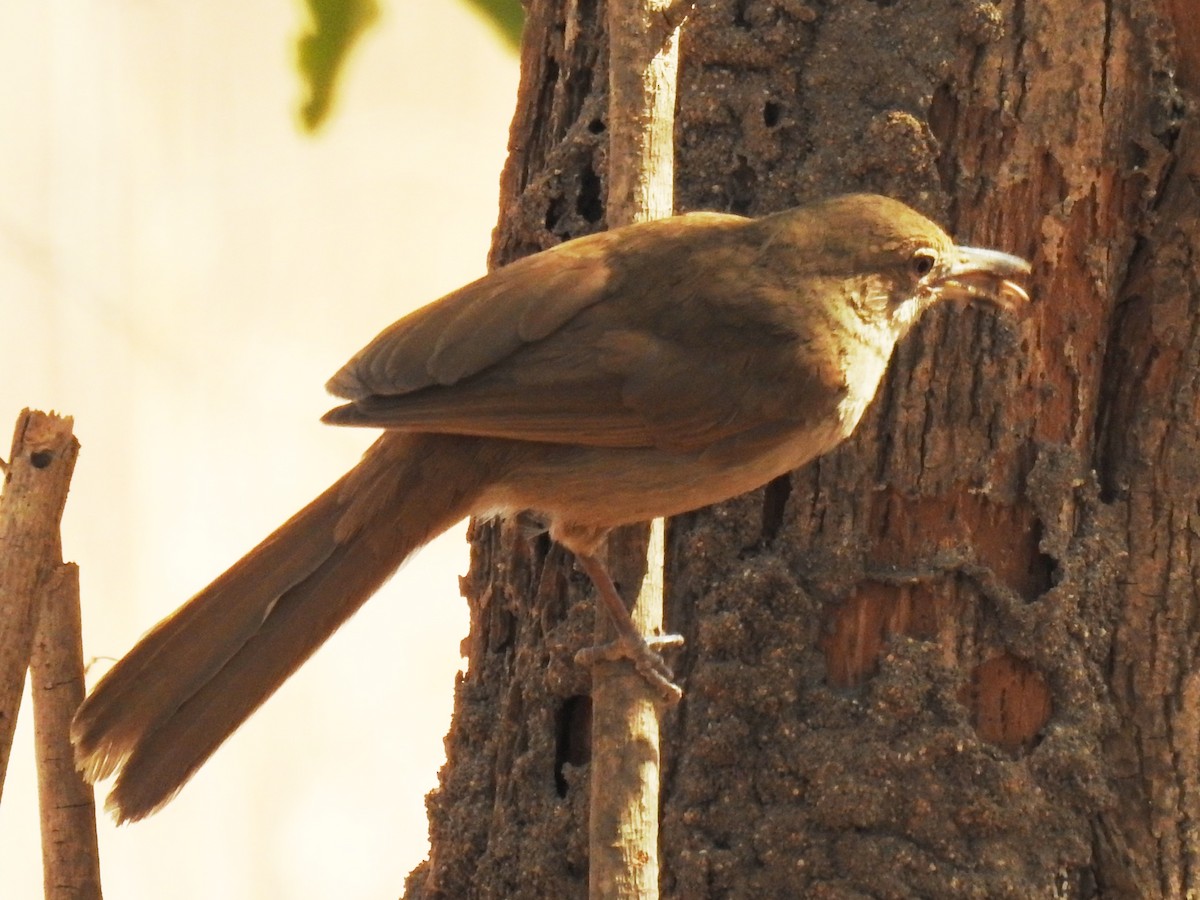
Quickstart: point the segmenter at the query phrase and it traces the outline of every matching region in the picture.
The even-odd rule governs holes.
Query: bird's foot
[[[637,671],[668,705],[676,704],[682,696],[682,689],[674,683],[672,671],[661,655],[661,650],[677,648],[683,645],[685,639],[679,634],[658,635],[647,638],[636,635],[621,634],[611,642],[582,649],[574,657],[579,665],[592,666],[599,662],[612,662],[623,660],[631,662]]]

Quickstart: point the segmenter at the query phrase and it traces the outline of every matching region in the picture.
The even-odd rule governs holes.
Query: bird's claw
[[[678,702],[682,696],[682,689],[674,683],[672,671],[663,658],[660,651],[683,646],[684,638],[676,633],[648,637],[622,635],[605,644],[588,647],[577,652],[575,659],[579,665],[592,666],[599,662],[613,662],[625,659],[632,663],[637,671],[662,698],[666,704],[671,705]]]

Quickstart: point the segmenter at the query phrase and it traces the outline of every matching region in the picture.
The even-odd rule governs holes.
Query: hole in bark
[[[1100,502],[1110,504],[1124,498],[1129,490],[1129,462],[1137,453],[1134,434],[1122,424],[1132,421],[1148,390],[1154,391],[1163,382],[1152,376],[1159,358],[1159,352],[1146,337],[1147,319],[1142,296],[1131,294],[1120,299],[1113,313],[1106,344],[1095,426],[1093,466],[1097,474]],[[1136,260],[1143,258],[1148,249],[1140,238],[1133,247],[1130,258]]]
[[[606,130],[606,124],[599,118],[594,118],[589,123],[587,127],[589,132],[596,135],[604,133]]]
[[[579,26],[592,23],[596,17],[597,0],[577,0],[576,7],[576,12],[577,22]]]
[[[565,212],[565,201],[563,197],[559,196],[555,196],[551,200],[547,208],[545,219],[545,227],[547,231],[554,232]]]
[[[738,156],[738,165],[730,175],[727,192],[729,197],[729,208],[731,212],[747,216],[753,205],[757,180],[757,175],[749,165],[746,157]]]
[[[575,767],[585,766],[590,760],[591,740],[592,702],[590,697],[585,695],[574,695],[564,700],[556,715],[556,728],[555,779],[556,791],[559,797],[566,797],[569,786],[564,775],[564,766],[568,764]]]
[[[1031,544],[1032,553],[1029,561],[1028,580],[1024,586],[1026,599],[1031,601],[1037,599],[1046,593],[1055,584],[1054,575],[1057,563],[1054,557],[1040,551],[1044,530],[1041,521],[1034,521],[1032,530],[1033,532]]]
[[[596,223],[602,218],[604,210],[602,200],[602,186],[600,178],[590,166],[582,173],[580,181],[580,192],[576,202],[576,209],[583,218],[590,223]]]
[[[564,86],[564,92],[568,102],[568,107],[578,115],[591,91],[592,79],[592,71],[589,67],[569,66],[566,70]]]
[[[1136,169],[1144,168],[1149,161],[1149,154],[1145,148],[1134,144],[1128,148],[1130,163],[1130,167]]]
[[[942,84],[934,92],[928,114],[929,127],[935,138],[938,151],[935,163],[942,186],[951,197],[955,196],[954,186],[957,178],[957,162],[955,156],[946,149],[954,146],[954,137],[959,114],[959,104],[947,85]]]
[[[32,453],[30,459],[31,463],[35,468],[42,469],[47,468],[53,460],[53,452],[44,450]]]
[[[764,124],[769,128],[775,127],[779,121],[781,113],[781,108],[779,104],[773,101],[767,101],[764,106],[763,113]]]
[[[749,0],[740,0],[736,5],[733,23],[737,27],[749,30],[753,25],[746,16],[747,8],[749,4]]]
[[[762,542],[767,543],[772,542],[778,535],[783,524],[786,504],[792,489],[790,474],[784,474],[769,482],[764,490],[762,517]]]

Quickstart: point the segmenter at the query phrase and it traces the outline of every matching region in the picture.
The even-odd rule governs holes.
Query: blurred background
[[[518,75],[516,54],[492,24],[463,2],[390,0],[349,58],[329,120],[314,136],[302,134],[297,114],[304,91],[295,67],[295,42],[307,15],[300,3],[278,0],[252,4],[59,0],[7,7],[0,48],[8,73],[0,102],[0,428],[9,429],[24,405],[71,414],[82,448],[64,521],[64,557],[81,565],[89,685],[141,635],[352,465],[374,433],[321,426],[325,380],[377,331],[406,312],[483,273]],[[104,891],[109,898],[373,898],[398,896],[406,874],[427,853],[424,794],[435,785],[468,616],[456,582],[468,565],[461,527],[424,550],[221,749],[172,804],[147,821],[118,829],[104,816],[100,834]],[[0,896],[19,900],[41,896],[41,876],[31,727],[28,707],[22,710],[0,814]]]

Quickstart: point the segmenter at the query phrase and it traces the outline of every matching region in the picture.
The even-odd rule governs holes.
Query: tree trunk
[[[1200,41],[1188,20],[1189,0],[993,3],[970,0],[703,0],[684,29],[677,128],[677,209],[716,209],[756,215],[833,193],[863,190],[895,195],[944,223],[959,241],[1023,254],[1034,260],[1033,305],[1022,321],[986,310],[942,308],[930,314],[898,350],[888,377],[857,434],[840,449],[755,493],[671,521],[668,536],[668,627],[688,637],[678,671],[686,696],[663,724],[662,875],[664,897],[1181,897],[1200,889],[1200,862],[1193,827],[1200,813],[1200,369],[1200,141],[1194,108]],[[408,880],[410,898],[585,897],[589,677],[571,659],[590,640],[593,606],[568,554],[516,521],[475,527],[473,569],[464,582],[473,621],[441,785],[429,798],[432,855]],[[601,0],[531,0],[494,264],[603,227],[606,99],[605,13]]]

